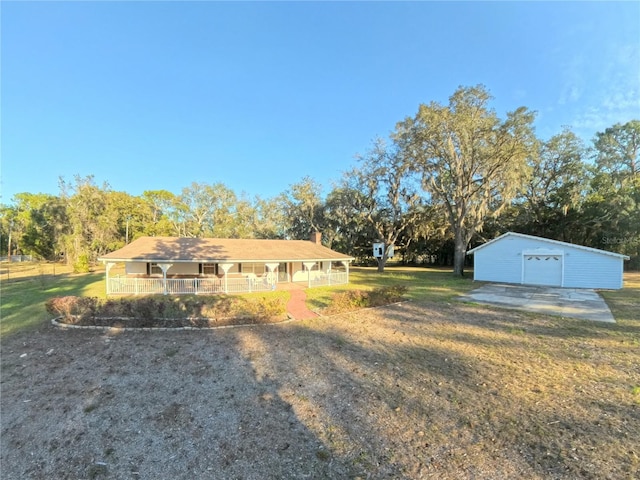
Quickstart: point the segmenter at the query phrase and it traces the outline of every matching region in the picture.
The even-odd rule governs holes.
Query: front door
[[[287,282],[289,281],[288,274],[288,264],[285,262],[280,262],[278,268],[278,282]]]

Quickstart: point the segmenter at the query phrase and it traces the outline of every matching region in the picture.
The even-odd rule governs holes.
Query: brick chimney
[[[321,232],[315,231],[313,231],[310,236],[310,240],[312,243],[320,245],[322,236]]]

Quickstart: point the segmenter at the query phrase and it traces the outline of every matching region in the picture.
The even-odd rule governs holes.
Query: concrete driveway
[[[486,284],[459,298],[463,301],[492,305],[508,308],[559,316],[614,323],[614,318],[608,306],[600,295],[592,289],[584,289],[498,284]]]

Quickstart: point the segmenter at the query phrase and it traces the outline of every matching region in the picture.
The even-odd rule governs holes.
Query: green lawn
[[[68,295],[105,297],[105,281],[103,272],[75,275],[66,273],[61,275],[42,274],[42,265],[12,265],[13,272],[10,280],[3,279],[0,291],[0,335],[6,335],[25,328],[35,328],[50,318],[44,307],[46,300],[52,297]],[[474,285],[470,278],[457,279],[453,277],[450,270],[413,268],[388,267],[383,274],[378,274],[375,268],[352,268],[350,272],[351,284],[337,287],[321,287],[307,290],[308,303],[311,308],[323,308],[329,304],[334,293],[351,289],[368,289],[399,284],[409,286],[408,297],[414,300],[448,301],[459,294],[472,289]],[[248,297],[288,297],[288,292],[279,291],[247,294]]]
[[[3,280],[0,291],[0,335],[4,336],[23,329],[37,327],[50,318],[44,306],[47,299],[52,297],[69,295],[105,297],[105,282],[103,273],[92,273],[90,274],[38,275],[10,281]]]
[[[311,309],[321,309],[329,305],[332,295],[337,292],[360,289],[365,290],[388,286],[403,285],[408,287],[407,297],[414,301],[450,301],[459,295],[469,291],[480,285],[472,281],[472,273],[468,273],[465,278],[457,278],[452,275],[451,269],[435,268],[395,267],[396,266],[386,267],[384,273],[378,273],[375,267],[355,267],[350,269],[350,284],[336,287],[321,287],[307,290],[307,303]]]
[[[25,328],[34,328],[48,320],[44,305],[49,297],[69,295],[105,297],[105,284],[103,271],[84,275],[65,274],[61,275],[32,275],[9,281],[2,281],[0,292],[0,335],[6,335]],[[356,289],[368,290],[379,287],[405,284],[408,288],[407,298],[419,302],[449,302],[479,285],[472,281],[470,272],[465,278],[455,278],[449,269],[431,269],[390,266],[381,274],[374,268],[361,268],[355,267],[350,270],[350,285],[316,288],[307,290],[307,302],[311,309],[322,309],[330,304],[332,296],[337,292]],[[640,321],[640,272],[625,273],[625,288],[621,290],[601,292],[619,323]],[[285,296],[286,292],[280,291],[254,294],[260,296]]]

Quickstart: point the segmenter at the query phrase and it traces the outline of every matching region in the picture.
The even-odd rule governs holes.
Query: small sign
[[[384,243],[374,243],[373,246],[373,256],[376,258],[383,258],[384,256]],[[394,246],[390,244],[387,248],[387,252],[388,252],[387,258],[393,258],[394,252]]]

